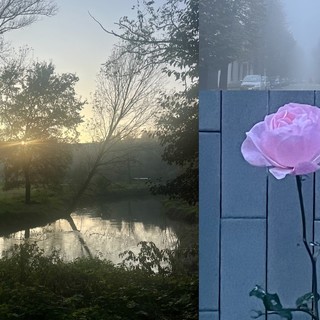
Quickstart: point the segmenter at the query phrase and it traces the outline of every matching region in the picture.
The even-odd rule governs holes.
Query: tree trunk
[[[202,64],[200,70],[200,78],[199,80],[200,90],[214,90],[218,89],[218,72],[217,68],[209,63],[206,65]]]
[[[220,89],[227,90],[228,78],[228,63],[226,63],[221,67],[220,72],[219,90]]]
[[[103,156],[103,151],[100,151],[98,154],[96,159],[95,162],[87,175],[86,179],[85,180],[77,192],[75,196],[74,196],[68,211],[70,212],[74,211],[79,200],[84,193],[88,187],[93,177],[96,175],[99,164]]]
[[[26,204],[30,204],[31,196],[31,187],[30,176],[29,167],[25,166],[24,170],[25,180],[25,202]]]

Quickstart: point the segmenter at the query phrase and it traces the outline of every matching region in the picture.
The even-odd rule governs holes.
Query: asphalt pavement
[[[291,84],[280,88],[272,89],[270,90],[297,90],[295,91],[304,90],[319,90],[320,92],[320,84],[310,83],[294,83],[296,84]]]

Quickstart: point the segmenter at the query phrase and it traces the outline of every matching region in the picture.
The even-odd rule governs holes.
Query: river
[[[176,231],[178,225],[183,228],[183,224],[174,222],[167,218],[165,214],[161,203],[158,198],[150,197],[142,199],[132,199],[110,202],[94,207],[83,208],[72,213],[71,217],[78,231],[73,230],[71,222],[64,219],[61,219],[49,224],[31,229],[23,230],[0,238],[0,252],[7,250],[17,244],[23,243],[27,237],[29,242],[36,242],[38,246],[48,254],[54,249],[59,250],[60,254],[64,260],[70,261],[79,257],[87,256],[89,251],[93,256],[97,256],[110,260],[114,263],[121,263],[120,253],[126,250],[131,250],[135,253],[140,252],[137,244],[141,241],[153,241],[159,249],[172,248],[176,245],[178,238]]]

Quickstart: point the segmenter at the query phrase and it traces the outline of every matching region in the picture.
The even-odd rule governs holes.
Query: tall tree
[[[138,54],[144,57],[146,64],[159,64],[164,66],[164,70],[169,75],[173,74],[178,79],[184,80],[187,78],[196,79],[198,76],[198,70],[199,36],[198,30],[199,20],[199,7],[198,0],[167,0],[164,4],[157,6],[156,1],[138,0],[137,5],[132,8],[136,11],[136,18],[131,20],[127,17],[122,17],[116,24],[120,31],[108,30],[98,21],[94,18],[104,31],[115,36],[123,41],[125,51]]]
[[[256,45],[261,36],[261,28],[264,24],[266,7],[265,0],[203,0],[200,4],[200,68],[201,72],[200,81],[201,88],[206,89],[227,89],[227,80],[228,64],[236,60],[245,60]],[[218,84],[218,74],[220,70],[220,80]]]
[[[176,80],[181,80],[185,88],[179,94],[170,96],[164,95],[159,99],[158,103],[162,113],[157,118],[155,124],[158,137],[162,140],[162,144],[165,148],[163,159],[169,162],[171,148],[188,153],[188,149],[192,150],[193,160],[189,158],[190,166],[185,161],[181,167],[181,174],[175,179],[153,188],[154,191],[166,194],[170,193],[174,196],[189,194],[191,189],[195,193],[187,198],[194,204],[198,196],[198,186],[197,151],[198,147],[197,130],[198,100],[198,89],[199,35],[199,0],[168,0],[160,6],[154,1],[138,0],[137,5],[133,8],[136,12],[136,18],[131,20],[126,17],[122,17],[117,24],[119,31],[106,30],[100,22],[99,24],[105,31],[123,40],[126,52],[134,52],[145,58],[148,64],[162,65],[162,70],[169,76],[175,76]],[[190,144],[181,144],[191,131],[195,137],[190,140]],[[166,130],[164,124],[167,120],[170,130]],[[175,105],[172,101],[177,98],[180,102]],[[189,176],[189,179],[184,179],[183,176]],[[177,126],[176,133],[173,125]],[[181,138],[174,138],[175,134]],[[187,121],[191,118],[195,121]],[[183,184],[178,183],[183,180]]]
[[[312,50],[311,57],[310,66],[311,64],[311,68],[310,76],[315,82],[319,84],[320,82],[320,57],[320,39],[318,39],[315,44]],[[301,56],[300,58],[300,65],[301,63]],[[298,62],[297,65],[299,65]]]
[[[257,47],[261,47],[260,53],[258,58],[263,59],[264,63],[261,64],[266,72],[267,76],[277,76],[286,77],[290,76],[293,67],[294,57],[296,53],[297,47],[296,43],[286,23],[286,17],[281,2],[278,0],[269,0],[266,9],[266,14],[265,23],[262,32],[263,32]],[[260,70],[261,74],[264,70]]]
[[[160,73],[157,67],[151,64],[146,64],[145,59],[138,54],[134,53],[123,52],[123,49],[115,49],[105,65],[101,70],[97,80],[97,85],[93,101],[93,116],[91,124],[93,142],[97,143],[97,149],[95,153],[91,155],[90,159],[89,167],[79,187],[75,196],[71,207],[73,209],[76,204],[100,169],[108,163],[107,157],[110,150],[115,143],[123,139],[129,135],[134,135],[138,130],[148,125],[148,122],[156,111],[155,104],[161,85],[161,78]]]
[[[1,159],[6,165],[7,178],[14,177],[24,183],[26,192],[26,203],[30,203],[31,191],[31,185],[37,183],[55,179],[61,174],[67,163],[68,155],[66,151],[66,143],[76,141],[78,134],[76,129],[81,120],[80,112],[85,102],[77,98],[74,88],[78,78],[72,73],[56,74],[54,66],[50,63],[34,63],[28,68],[14,61],[10,65],[6,65],[0,72],[0,91],[1,95],[0,106],[0,138],[2,142]]]
[[[164,65],[163,71],[169,76],[174,75],[176,79],[184,81],[186,87],[182,92],[172,95],[165,95],[158,101],[162,113],[158,116],[155,124],[156,128],[156,134],[165,148],[163,155],[165,162],[181,164],[181,174],[174,179],[153,187],[153,191],[189,199],[194,204],[197,197],[198,189],[197,151],[198,147],[197,135],[198,89],[199,31],[199,2],[195,0],[168,0],[162,6],[156,7],[154,1],[147,1],[137,2],[137,16],[135,20],[129,20],[124,17],[118,23],[120,33],[109,32],[125,40],[130,50],[138,49],[141,54],[147,57],[151,63],[160,63]],[[181,154],[190,152],[191,156],[185,161],[180,162],[182,158],[172,159],[178,155],[170,150],[180,150]],[[190,133],[194,133],[194,139],[190,139],[188,144],[183,143]],[[191,179],[183,179],[187,175]],[[190,197],[190,190],[194,191]],[[190,122],[186,119],[195,119]],[[192,85],[188,86],[191,80]],[[177,103],[172,102],[177,99]],[[178,183],[183,180],[183,184]]]
[[[167,95],[162,98],[161,102],[162,112],[156,121],[156,131],[152,134],[157,137],[164,148],[162,159],[170,165],[178,165],[180,168],[180,174],[173,179],[166,181],[160,179],[160,183],[155,184],[151,187],[151,191],[155,193],[160,193],[168,196],[174,199],[176,198],[183,199],[191,205],[196,205],[198,202],[198,116],[196,112],[198,104],[198,99],[188,95],[184,92],[171,95]]]

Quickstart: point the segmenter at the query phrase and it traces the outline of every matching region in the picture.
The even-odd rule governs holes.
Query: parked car
[[[246,76],[245,76],[241,83],[241,87],[239,87],[243,90],[265,90],[267,87],[267,81],[266,77],[259,75],[248,75]]]

